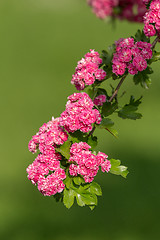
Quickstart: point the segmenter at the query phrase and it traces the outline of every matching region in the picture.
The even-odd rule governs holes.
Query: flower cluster
[[[95,82],[96,78],[98,81],[103,81],[106,76],[106,72],[102,69],[99,68],[100,64],[102,64],[102,60],[99,55],[99,53],[93,50],[90,50],[85,56],[85,58],[82,58],[78,63],[77,68],[76,66],[76,71],[72,77],[71,83],[78,89],[76,90],[83,90],[87,85],[91,85]]]
[[[82,92],[83,93],[75,93],[68,97],[68,101],[66,105],[66,109],[61,115],[61,119],[60,124],[69,132],[73,132],[77,130],[79,130],[82,132],[87,132],[91,131],[93,126],[92,125],[93,123],[100,124],[101,122],[101,116],[98,110],[93,108],[94,105],[90,97],[86,93]]]
[[[128,72],[133,75],[137,74],[139,72],[137,71],[142,71],[146,69],[147,67],[147,59],[151,59],[152,57],[152,53],[151,46],[153,46],[149,43],[140,41],[134,43],[134,39],[132,38],[128,38],[124,39],[119,39],[116,43],[116,52],[114,53],[112,63],[113,63],[112,68],[113,73],[115,73],[117,75],[123,75],[126,71],[127,68],[128,70]]]
[[[149,9],[146,13],[144,17],[144,32],[146,36],[150,37],[156,35],[160,36],[160,0],[155,0],[151,2]]]
[[[119,0],[119,7],[121,10],[118,15],[119,18],[121,19],[125,19],[132,22],[143,22],[143,17],[145,13],[147,10],[145,4],[144,5],[143,0]]]
[[[106,95],[101,94],[103,95],[99,95],[93,100],[95,101],[93,101],[96,106],[102,106],[105,101],[106,103]]]
[[[30,152],[34,153],[37,152],[37,148],[43,154],[47,155],[50,154],[55,153],[55,149],[54,146],[58,145],[62,145],[68,139],[68,135],[67,134],[60,125],[60,118],[55,118],[57,119],[52,118],[52,121],[47,122],[49,123],[45,123],[39,128],[39,132],[35,135],[32,138],[29,143],[28,147]]]
[[[66,178],[65,172],[61,167],[60,169],[60,164],[61,156],[57,153],[50,155],[39,154],[38,156],[34,161],[33,163],[28,166],[27,171],[28,175],[28,179],[32,181],[33,184],[38,185],[38,189],[43,195],[48,196],[54,195],[58,193],[62,192],[65,187],[65,186],[62,180]],[[49,174],[51,170],[52,174]]]
[[[107,17],[107,16],[111,16],[113,13],[113,8],[117,6],[118,6],[119,0],[88,0],[88,4],[93,8],[93,12],[95,13],[97,17],[103,19]]]
[[[33,184],[37,184],[40,192],[45,195],[48,196],[56,194],[58,192],[62,192],[65,186],[62,180],[66,178],[64,170],[60,168],[61,155],[55,152],[55,148],[58,145],[62,145],[68,138],[67,134],[60,125],[60,118],[53,119],[47,123],[44,123],[37,134],[33,136],[29,143],[28,147],[30,152],[35,153],[39,149],[40,153],[33,163],[29,165],[27,169],[28,179],[32,181]],[[51,170],[51,174],[49,174],[50,172]]]
[[[69,168],[70,175],[75,176],[79,175],[78,174],[82,175],[86,183],[87,182],[91,182],[93,181],[95,176],[96,176],[100,166],[101,166],[101,169],[104,173],[105,171],[107,172],[110,170],[111,166],[110,162],[107,158],[109,157],[105,154],[100,152],[96,155],[92,154],[92,152],[88,150],[91,148],[88,144],[84,142],[80,142],[80,143],[73,143],[70,149],[70,154],[71,156],[68,161],[72,163]]]
[[[88,4],[92,7],[94,13],[95,13],[98,18],[104,19],[109,16],[121,18],[119,19],[126,19],[129,21],[139,22],[143,22],[143,17],[146,11],[146,8],[144,3],[143,0],[88,0]]]
[[[143,2],[146,6],[147,5],[149,4],[151,0],[143,0]]]

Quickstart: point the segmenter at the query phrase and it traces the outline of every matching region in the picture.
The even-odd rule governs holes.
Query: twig
[[[112,102],[112,101],[116,96],[118,92],[118,91],[120,88],[127,75],[124,75],[121,79],[115,90],[113,94],[108,101],[108,102]]]
[[[88,137],[90,137],[93,133],[95,130],[96,128],[95,125],[89,134]]]
[[[152,50],[160,39],[160,37],[158,37],[153,41],[151,49],[152,47]]]

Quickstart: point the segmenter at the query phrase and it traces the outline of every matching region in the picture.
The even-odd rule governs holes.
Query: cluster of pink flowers
[[[96,15],[98,17],[102,19],[103,19],[109,16],[117,17],[121,19],[126,19],[129,21],[139,22],[143,22],[143,17],[146,11],[146,7],[143,1],[144,0],[88,0],[88,4],[92,7],[93,11]]]
[[[60,164],[61,156],[57,153],[53,153],[49,155],[39,154],[32,164],[29,165],[27,169],[28,177],[28,178],[33,184],[38,185],[38,189],[43,195],[48,196],[54,195],[58,193],[62,192],[65,187],[63,181],[66,177],[65,172],[61,167],[60,169]],[[52,174],[49,174],[51,170]]]
[[[119,6],[121,10],[118,16],[121,19],[125,19],[129,21],[136,22],[143,22],[143,17],[145,13],[147,10],[145,5],[143,1],[144,0],[119,0]]]
[[[99,95],[93,100],[95,101],[93,101],[96,106],[102,106],[105,101],[106,103],[106,95],[101,94],[103,95]]]
[[[137,71],[142,71],[146,69],[147,67],[147,59],[151,59],[152,57],[152,51],[151,46],[153,46],[149,43],[140,41],[134,43],[134,39],[132,38],[128,38],[124,39],[119,39],[116,43],[116,52],[114,53],[112,63],[113,61],[112,69],[113,73],[115,73],[117,75],[123,75],[126,71],[127,68],[128,70],[128,72],[133,75],[137,74],[139,72]]]
[[[76,71],[72,77],[71,83],[78,89],[76,90],[83,90],[87,85],[91,85],[95,82],[96,78],[98,81],[103,81],[106,76],[106,72],[102,69],[99,68],[100,64],[102,64],[102,60],[100,57],[99,53],[93,50],[90,50],[85,56],[85,58],[82,58],[78,63],[77,68],[76,66]]]
[[[69,168],[70,175],[75,176],[79,175],[78,174],[82,175],[86,183],[87,182],[91,182],[93,181],[95,176],[96,176],[100,166],[101,166],[101,169],[104,173],[105,171],[107,172],[110,170],[111,166],[110,162],[107,158],[109,157],[107,155],[101,152],[100,152],[96,155],[92,154],[92,152],[88,150],[91,148],[88,144],[84,142],[80,142],[80,143],[73,143],[70,149],[70,154],[71,156],[68,161],[72,163]]]
[[[60,125],[60,118],[55,118],[57,119],[52,118],[52,121],[47,122],[49,123],[45,123],[39,128],[39,132],[35,135],[33,136],[28,145],[29,151],[34,153],[38,151],[37,150],[38,148],[40,152],[46,155],[50,154],[55,153],[55,149],[54,146],[58,145],[62,145],[68,139],[68,135],[67,134]]]
[[[151,0],[143,0],[143,2],[145,5],[149,4]]]
[[[103,19],[107,17],[107,16],[111,16],[113,13],[113,8],[117,6],[118,6],[119,0],[88,0],[88,4],[93,8],[93,12],[95,13],[97,17]]]
[[[28,179],[32,181],[33,184],[37,184],[40,192],[45,195],[48,196],[56,194],[58,192],[62,192],[65,187],[62,180],[66,178],[64,170],[60,168],[61,155],[55,152],[55,148],[58,145],[62,145],[68,139],[68,135],[63,129],[60,125],[60,118],[53,119],[47,123],[44,123],[37,134],[33,136],[29,143],[28,147],[30,152],[35,153],[39,149],[40,153],[33,163],[29,165],[27,169]],[[52,174],[49,174],[51,170]]]
[[[150,37],[156,35],[160,36],[160,0],[155,0],[151,2],[149,9],[146,13],[144,17],[144,32],[146,36]]]
[[[101,120],[101,116],[98,110],[97,109],[93,109],[94,105],[93,102],[90,97],[86,93],[82,92],[83,93],[75,93],[68,97],[68,101],[66,105],[66,109],[61,115],[61,119],[60,124],[69,132],[73,132],[77,130],[79,130],[83,132],[87,132],[91,131],[93,126],[92,125],[93,123],[100,124],[102,119]]]

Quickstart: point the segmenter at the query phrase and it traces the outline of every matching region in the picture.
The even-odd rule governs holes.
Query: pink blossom
[[[40,128],[38,133],[32,137],[32,138],[30,141],[28,146],[29,150],[30,151],[34,153],[39,149],[41,153],[48,155],[48,154],[52,154],[55,152],[54,147],[57,145],[62,145],[68,139],[68,135],[60,125],[60,118],[56,118],[55,120],[53,117],[52,121],[47,122],[49,123],[44,123]]]
[[[130,74],[134,75],[138,73],[138,71],[142,71],[146,69],[147,67],[147,60],[152,58],[152,48],[151,50],[152,45],[149,43],[140,41],[134,43],[134,39],[132,38],[122,39],[122,38],[115,42],[116,46],[116,51],[113,55],[112,64],[113,62],[112,69],[113,73],[115,73],[117,75],[121,75],[121,76],[125,73],[127,69]]]
[[[40,177],[38,181],[38,190],[45,196],[49,196],[54,195],[63,191],[65,187],[65,186],[62,180],[64,180],[66,177],[65,173],[63,169],[58,169],[53,173],[47,176],[48,177],[40,176]]]
[[[104,172],[106,171],[107,173],[110,169],[111,165],[109,160],[107,158],[109,157],[105,154],[100,152],[96,155],[92,154],[92,153],[89,149],[91,148],[88,144],[84,142],[80,142],[80,143],[73,143],[70,149],[70,159],[67,161],[71,162],[71,164],[69,168],[70,175],[75,176],[80,175],[84,177],[85,182],[91,182],[93,181],[95,176],[96,176],[100,166],[101,166],[101,170]]]
[[[149,10],[145,13],[144,18],[144,32],[146,36],[150,37],[155,35],[159,35],[160,33],[160,0],[155,0],[151,1],[151,3],[149,7]]]
[[[105,101],[106,103],[106,95],[99,95],[93,100],[95,101],[93,101],[95,105],[100,106],[102,106]]]
[[[75,93],[68,97],[68,102],[67,102],[65,111],[61,114],[61,118],[60,123],[68,132],[73,132],[79,130],[83,132],[87,132],[91,131],[93,127],[93,123],[100,124],[101,120],[101,116],[98,110],[94,109],[93,110],[94,105],[88,94],[84,93]]]
[[[105,19],[105,18],[110,16],[115,17],[117,17],[121,19],[126,19],[129,21],[139,22],[143,22],[143,17],[146,11],[146,8],[145,3],[146,5],[148,1],[146,0],[88,0],[88,4],[92,7],[92,11],[95,13],[98,18]],[[136,7],[136,11],[135,13],[135,9]],[[119,10],[117,13],[117,9]]]
[[[83,90],[87,85],[91,85],[95,82],[96,78],[99,82],[100,81],[104,80],[106,76],[106,72],[102,69],[100,68],[100,64],[102,64],[102,60],[99,55],[99,53],[95,51],[90,49],[90,53],[89,51],[85,56],[85,58],[83,58],[79,61],[75,72],[72,76],[72,78],[71,82],[77,89],[78,90]]]

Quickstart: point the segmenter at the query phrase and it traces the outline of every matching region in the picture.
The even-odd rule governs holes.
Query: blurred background
[[[67,96],[76,91],[70,83],[71,77],[78,62],[90,48],[100,52],[121,37],[128,37],[136,32],[137,28],[142,29],[142,25],[124,22],[117,22],[115,28],[108,22],[101,21],[94,16],[84,0],[63,0],[59,1],[51,0],[0,0],[0,81],[1,129],[0,148],[1,160],[0,183],[0,239],[5,240],[69,240],[78,240],[82,239],[93,240],[99,239],[116,240],[147,240],[160,238],[160,180],[159,176],[160,168],[160,124],[160,83],[159,78],[160,72],[159,63],[154,64],[154,72],[152,84],[149,90],[145,90],[138,86],[134,86],[132,80],[128,78],[121,89],[133,94],[137,97],[144,96],[140,110],[143,115],[143,119],[134,121],[117,119],[115,128],[119,131],[119,139],[114,139],[109,133],[96,131],[99,138],[98,149],[105,152],[111,158],[120,158],[123,164],[129,167],[130,174],[126,180],[112,174],[99,174],[95,180],[102,186],[103,196],[99,198],[99,206],[93,211],[86,207],[82,209],[75,204],[69,211],[61,203],[56,203],[52,197],[44,197],[27,178],[26,167],[36,158],[28,150],[28,142],[42,124],[49,121],[52,116],[58,117],[65,108]],[[125,94],[124,98],[128,99],[129,95]]]

